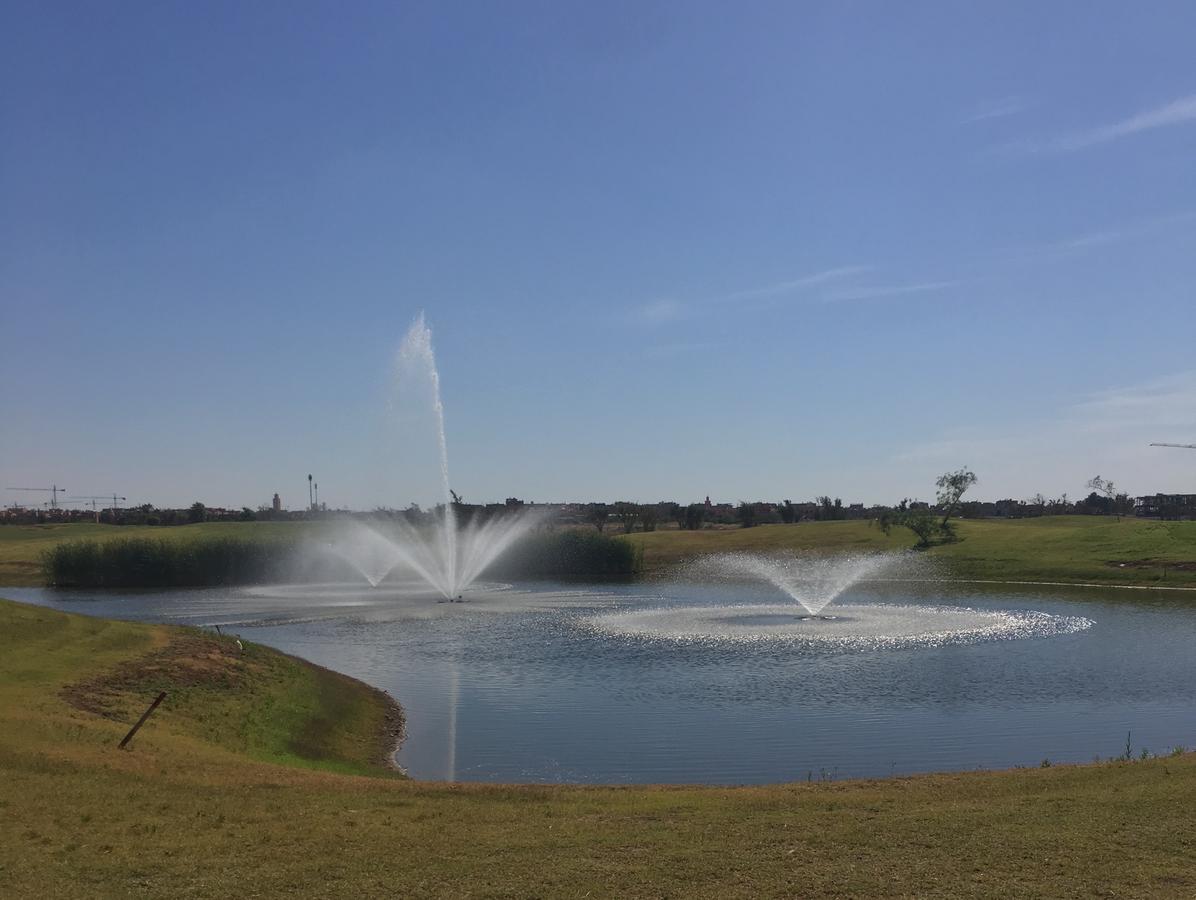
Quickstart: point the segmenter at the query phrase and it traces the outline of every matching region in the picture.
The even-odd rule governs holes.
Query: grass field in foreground
[[[962,897],[1192,896],[1196,891],[1196,756],[1190,754],[1140,762],[759,788],[701,788],[448,785],[335,773],[330,768],[369,772],[380,733],[378,716],[344,714],[345,707],[376,708],[376,693],[355,682],[339,680],[336,703],[319,700],[324,673],[258,647],[247,647],[246,665],[225,679],[209,678],[173,694],[136,739],[133,751],[117,751],[115,745],[153,689],[148,671],[163,667],[188,684],[199,670],[237,665],[221,648],[194,645],[195,631],[103,621],[0,601],[0,894],[6,898],[104,896],[191,897],[588,897]],[[304,756],[288,749],[297,734],[319,749]]]
[[[1025,580],[1184,587],[1196,585],[1196,523],[1089,516],[1060,516],[1019,519],[962,520],[955,522],[960,540],[925,551],[929,574],[945,577],[1010,581]],[[668,530],[627,536],[643,549],[645,571],[658,574],[686,560],[710,553],[737,551],[772,552],[869,552],[910,548],[915,541],[907,529],[895,528],[889,536],[865,520],[760,526],[748,529],[685,531]]]

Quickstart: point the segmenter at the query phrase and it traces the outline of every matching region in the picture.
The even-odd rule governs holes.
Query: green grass
[[[1006,581],[1020,580],[1153,586],[1196,587],[1196,522],[1167,522],[1126,517],[1064,516],[1005,520],[999,519],[957,521],[960,541],[928,550],[925,558],[935,561],[934,574],[945,577]],[[692,531],[662,530],[625,536],[641,552],[644,571],[658,575],[674,565],[703,554],[740,550],[759,552],[795,551],[820,553],[906,549],[914,543],[912,535],[900,527],[887,536],[864,520]],[[0,584],[41,585],[40,552],[62,541],[80,539],[110,540],[128,537],[151,537],[169,541],[187,542],[208,538],[281,539],[296,540],[320,526],[313,523],[265,523],[249,522],[166,527],[123,527],[88,525],[0,526]]]
[[[1196,757],[1189,755],[1139,762],[758,788],[506,786],[425,784],[390,777],[337,774],[329,768],[373,773],[381,719],[342,714],[343,704],[376,705],[377,693],[347,679],[326,687],[329,674],[259,647],[242,658],[186,629],[108,622],[0,601],[0,894],[7,898],[103,896],[191,897],[328,896],[478,897],[989,897],[1192,896],[1196,891]],[[162,678],[177,686],[127,752],[114,746]],[[79,705],[98,685],[107,688],[100,712]],[[319,747],[304,756],[305,736]]]
[[[963,520],[955,522],[960,540],[925,551],[930,571],[937,576],[1000,581],[1038,581],[1184,587],[1196,586],[1196,522],[1166,522],[1146,519],[1081,516],[1062,516],[1020,519]],[[696,531],[660,531],[631,535],[624,538],[642,548],[645,571],[660,574],[681,562],[706,554],[732,551],[833,553],[905,549],[913,546],[914,538],[906,529],[896,528],[888,536],[866,521],[840,521]]]

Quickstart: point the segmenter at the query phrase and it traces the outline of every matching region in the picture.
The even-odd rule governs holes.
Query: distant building
[[[280,512],[282,508],[279,494],[276,492],[273,496],[272,504],[272,508],[274,512]]]
[[[1134,504],[1135,516],[1144,517],[1170,519],[1196,519],[1196,494],[1160,494],[1145,496],[1135,498]]]

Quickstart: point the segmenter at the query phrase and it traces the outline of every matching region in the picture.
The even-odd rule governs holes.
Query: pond
[[[515,782],[743,784],[825,779],[1088,761],[1124,754],[1128,731],[1134,754],[1196,744],[1196,598],[1145,591],[997,587],[941,583],[859,583],[815,617],[763,585],[675,583],[585,587],[537,584],[482,586],[458,603],[438,602],[412,585],[312,585],[143,593],[5,588],[4,596],[74,612],[145,621],[215,626],[361,679],[391,693],[407,711],[407,733],[396,759],[415,778]]]

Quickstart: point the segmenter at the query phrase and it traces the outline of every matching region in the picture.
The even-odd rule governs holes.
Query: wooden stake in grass
[[[134,726],[129,731],[118,745],[118,749],[124,749],[128,743],[142,726],[153,712],[167,696],[166,692],[162,691],[156,697]]]

